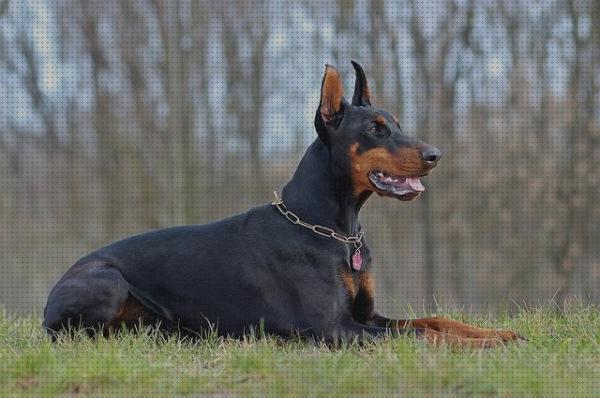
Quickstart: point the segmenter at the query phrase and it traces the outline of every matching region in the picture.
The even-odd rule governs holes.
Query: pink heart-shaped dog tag
[[[358,271],[361,270],[362,266],[362,261],[363,263],[362,257],[360,251],[356,251],[352,256],[352,267],[356,270]]]

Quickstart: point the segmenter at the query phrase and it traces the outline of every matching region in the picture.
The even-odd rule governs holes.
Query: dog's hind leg
[[[104,332],[122,315],[123,309],[129,297],[128,285],[119,271],[102,260],[95,260],[74,265],[61,279],[55,286],[50,294],[44,312],[43,327],[52,335],[64,330],[82,328],[86,330],[90,335],[95,335],[99,330]]]

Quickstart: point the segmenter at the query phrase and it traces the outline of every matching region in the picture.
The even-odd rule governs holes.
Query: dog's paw
[[[503,340],[498,337],[477,338],[463,337],[436,331],[429,329],[423,329],[418,335],[430,344],[434,346],[446,346],[453,349],[472,348],[486,349],[498,347],[503,344]]]
[[[515,341],[527,341],[527,339],[523,336],[519,334],[509,330],[497,330],[493,332],[493,337],[500,339],[504,342]]]

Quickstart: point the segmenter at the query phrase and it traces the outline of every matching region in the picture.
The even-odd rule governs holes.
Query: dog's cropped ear
[[[363,69],[360,64],[354,61],[351,61],[356,73],[355,87],[352,101],[352,105],[357,106],[371,106],[370,97],[370,92],[367,81],[366,76]]]
[[[339,73],[332,65],[326,65],[325,74],[322,82],[320,103],[319,108],[319,112],[322,120],[327,126],[338,122],[343,111],[344,104],[343,91],[343,83]]]

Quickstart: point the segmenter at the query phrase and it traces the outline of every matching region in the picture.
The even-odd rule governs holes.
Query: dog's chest
[[[340,286],[345,297],[352,304],[356,298],[361,291],[364,287],[366,277],[370,276],[370,272],[361,271],[359,272],[352,270],[346,265],[341,264],[339,268]]]
[[[346,297],[352,301],[355,299],[358,289],[359,285],[358,278],[355,278],[352,272],[349,270],[347,266],[343,265],[342,264],[340,273],[341,285],[344,291]]]

